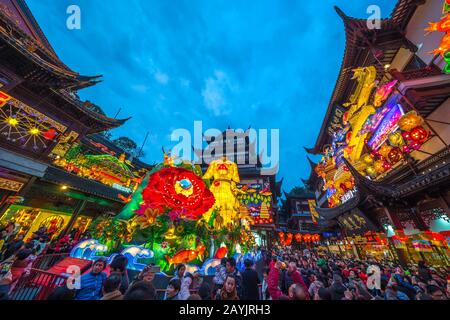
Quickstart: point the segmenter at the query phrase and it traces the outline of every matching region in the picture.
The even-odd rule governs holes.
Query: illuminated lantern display
[[[444,66],[444,71],[446,74],[450,74],[450,51],[448,52],[444,55],[444,60],[446,63],[445,68]]]
[[[311,242],[311,238],[312,238],[311,234],[307,234],[303,235],[303,238],[304,242]]]
[[[211,208],[215,202],[213,194],[208,190],[202,180],[191,171],[181,168],[164,168],[150,175],[148,184],[143,193],[144,206],[140,209],[145,211],[149,208],[163,212],[169,208],[180,212],[181,218],[186,219],[196,220]]]
[[[389,153],[387,157],[390,163],[393,164],[397,163],[398,162],[402,159],[402,151],[398,148],[393,148]]]
[[[299,233],[298,232],[295,236],[295,239],[297,243],[300,243],[302,239],[302,235]]]
[[[414,111],[410,111],[401,117],[398,123],[399,128],[403,131],[407,131],[408,132],[417,127],[423,124],[424,121],[423,118]]]
[[[235,194],[236,184],[240,182],[237,165],[233,162],[223,158],[211,162],[203,178],[205,180],[215,179],[211,185],[210,190],[214,195],[216,201],[213,207],[205,214],[204,220],[209,220],[215,211],[216,217],[214,222],[214,226],[216,229],[231,228],[240,224],[240,204]]]
[[[53,140],[55,137],[57,133],[55,129],[48,129],[47,131],[43,133],[43,137],[48,140]]]
[[[384,162],[381,160],[377,160],[374,164],[374,168],[377,173],[383,173],[385,170],[384,166]]]
[[[400,134],[397,130],[396,132],[391,133],[388,138],[389,142],[392,146],[398,147],[402,145],[403,143],[403,139],[401,133]]]
[[[350,132],[347,132],[345,139],[346,143],[348,144],[350,142],[352,135],[352,131],[348,131]]]
[[[365,164],[369,165],[373,163],[374,162],[373,158],[370,154],[366,154],[364,155],[363,155],[362,159]]]
[[[413,142],[409,145],[410,148],[414,150],[419,150],[421,147],[421,143],[415,141]]]
[[[410,132],[410,136],[411,138],[414,142],[423,143],[428,139],[429,135],[428,131],[422,127],[420,126],[415,128]]]
[[[376,171],[374,167],[372,166],[370,166],[366,168],[366,173],[370,176],[374,176],[376,175]]]
[[[389,157],[388,156],[388,155],[392,149],[393,148],[386,144],[383,144],[380,148],[378,152],[379,152],[379,154],[385,158]]]

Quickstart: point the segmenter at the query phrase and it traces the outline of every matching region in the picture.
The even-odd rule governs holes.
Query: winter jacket
[[[95,274],[91,271],[91,272],[85,274],[81,276],[80,283],[80,289],[77,290],[76,296],[75,300],[98,300],[100,299],[103,282],[107,277],[105,273],[103,272]]]
[[[268,283],[268,288],[270,296],[273,300],[277,300],[282,296],[282,292],[279,286],[280,270],[276,269],[277,268],[272,268],[269,273],[267,281]]]
[[[293,281],[293,283],[301,285],[306,295],[306,299],[309,300],[310,298],[308,288],[305,283],[302,277],[298,271],[296,270],[291,274],[289,275]]]
[[[260,282],[258,275],[258,273],[254,270],[250,268],[246,268],[242,273],[242,300],[259,300],[259,293],[258,286]]]

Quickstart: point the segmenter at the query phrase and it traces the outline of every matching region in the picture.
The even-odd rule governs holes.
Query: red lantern
[[[45,133],[44,131],[43,137],[48,140],[53,140],[57,133],[56,130],[52,129],[48,129]]]
[[[400,149],[398,148],[394,148],[389,152],[388,157],[388,159],[391,164],[394,164],[401,160],[402,156],[402,153]]]
[[[415,142],[422,143],[424,143],[428,138],[429,134],[427,130],[420,126],[415,128],[410,132],[411,139]]]
[[[298,232],[295,236],[295,240],[299,243],[300,243],[302,239],[302,235],[299,233]]]

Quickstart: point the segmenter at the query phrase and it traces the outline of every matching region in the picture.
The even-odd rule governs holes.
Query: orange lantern
[[[299,233],[298,232],[295,236],[295,238],[296,242],[300,243],[302,239],[302,235]]]
[[[400,118],[398,122],[398,125],[402,131],[408,131],[408,132],[417,127],[423,124],[424,121],[423,118],[414,111],[412,111],[407,113]]]

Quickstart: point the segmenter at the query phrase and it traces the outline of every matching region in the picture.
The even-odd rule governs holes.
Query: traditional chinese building
[[[55,236],[66,233],[73,227],[84,229],[94,217],[105,212],[118,212],[123,204],[119,196],[128,197],[130,190],[123,188],[116,188],[112,185],[86,176],[82,176],[64,166],[55,165],[56,161],[61,161],[78,144],[88,145],[88,141],[97,141],[98,133],[115,128],[123,124],[126,120],[119,120],[108,117],[99,108],[88,101],[82,101],[77,94],[78,90],[95,85],[99,80],[99,76],[84,76],[72,70],[60,60],[43,33],[24,0],[0,0],[0,216],[0,222],[16,221],[22,232],[28,235],[42,225],[54,231]],[[117,183],[122,182],[126,184],[133,179],[133,168],[129,168],[125,158],[118,160],[122,152],[113,159],[97,159],[98,154],[102,157],[101,148],[97,147],[91,158],[91,163],[96,162],[99,174],[110,175]],[[138,171],[146,166],[138,165]]]
[[[447,120],[450,109],[450,75],[446,73],[446,62],[443,55],[448,48],[443,38],[449,30],[440,21],[448,20],[449,14],[443,8],[444,1],[422,0],[399,0],[389,18],[381,19],[381,29],[369,29],[366,20],[349,17],[337,7],[336,11],[344,23],[346,42],[344,57],[336,84],[330,100],[318,138],[313,148],[306,148],[310,154],[323,156],[317,164],[310,161],[313,168],[307,183],[315,189],[318,213],[325,219],[337,221],[345,237],[344,241],[359,255],[398,260],[403,263],[425,259],[432,264],[444,265],[449,263],[450,167],[450,124]]]

